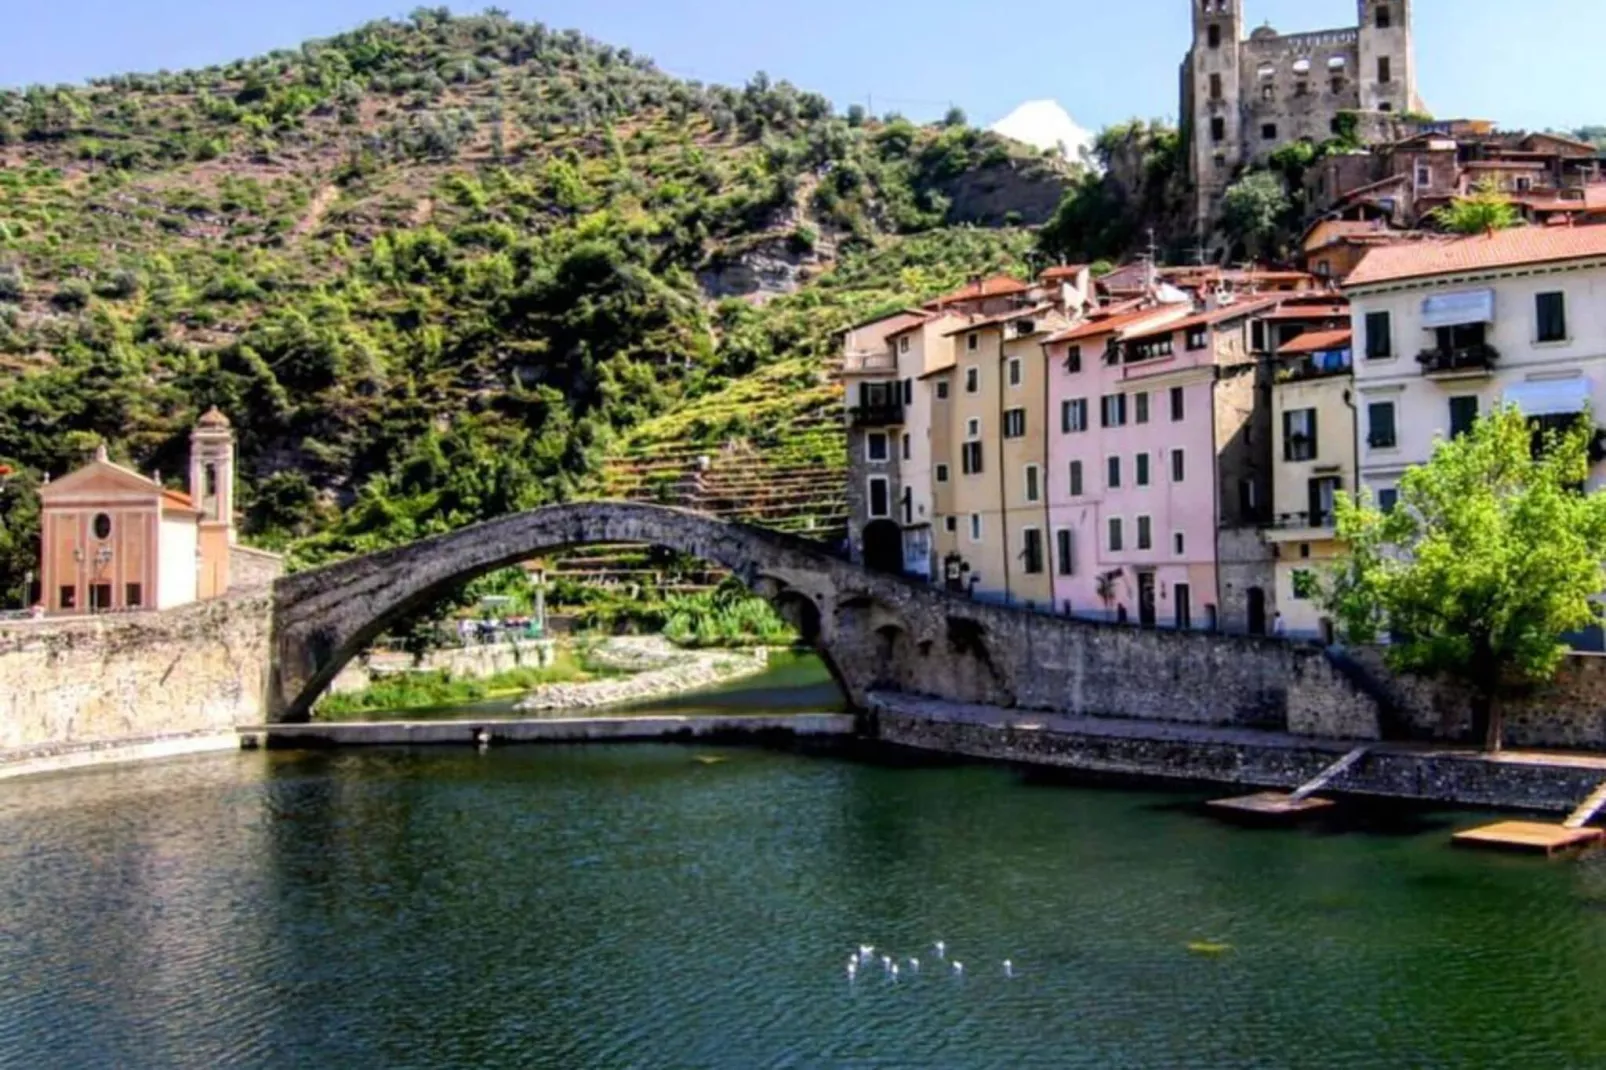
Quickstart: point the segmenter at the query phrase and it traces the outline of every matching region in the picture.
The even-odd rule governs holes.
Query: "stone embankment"
[[[649,701],[698,690],[764,672],[769,662],[766,649],[749,650],[685,651],[658,637],[610,640],[588,652],[588,660],[601,667],[626,672],[631,675],[582,683],[551,684],[536,689],[514,707],[517,711],[540,713],[604,708]]]

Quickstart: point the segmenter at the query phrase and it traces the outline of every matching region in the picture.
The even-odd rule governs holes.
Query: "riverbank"
[[[589,682],[554,683],[536,688],[514,706],[515,711],[543,716],[558,711],[603,709],[657,701],[718,686],[763,673],[769,666],[768,650],[762,647],[750,650],[691,650],[680,648],[659,636],[609,640],[588,651],[587,662],[625,675]]]
[[[1350,741],[1324,740],[1265,730],[1094,717],[1077,718],[950,703],[892,694],[875,694],[870,707],[871,734],[884,743],[920,751],[1143,781],[1220,785],[1226,791],[1295,788],[1311,780],[1356,745]],[[1379,744],[1322,790],[1324,795],[1349,795],[1504,810],[1568,813],[1606,780],[1606,756],[1558,752],[1510,751],[1493,755],[1449,744]]]
[[[239,730],[243,744],[278,749],[315,749],[335,747],[446,745],[469,746],[532,743],[626,742],[691,740],[730,741],[780,736],[801,737],[853,737],[858,727],[854,714],[806,714],[707,716],[606,716],[470,721],[398,721],[256,726]]]

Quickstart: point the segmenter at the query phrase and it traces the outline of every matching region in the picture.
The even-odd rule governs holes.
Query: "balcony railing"
[[[847,353],[844,357],[843,371],[847,374],[856,374],[874,372],[895,372],[897,368],[897,357],[889,352],[879,351],[863,351]]]
[[[1295,359],[1286,360],[1277,368],[1276,379],[1278,383],[1299,382],[1350,375],[1352,370],[1352,365],[1347,355],[1340,359],[1332,357],[1318,360],[1316,354]]]
[[[1485,343],[1447,349],[1432,349],[1423,351],[1416,357],[1425,375],[1432,376],[1441,375],[1486,374],[1491,372],[1499,357],[1498,352],[1490,345]]]
[[[850,422],[853,428],[882,428],[902,425],[905,421],[905,410],[902,404],[886,403],[855,407],[849,410]]]
[[[1278,514],[1271,520],[1270,527],[1276,530],[1333,530],[1336,526],[1336,512],[1330,510],[1316,513],[1304,512]]]

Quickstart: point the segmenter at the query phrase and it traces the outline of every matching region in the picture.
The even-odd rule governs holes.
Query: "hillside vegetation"
[[[98,439],[141,471],[182,472],[190,424],[209,405],[221,406],[240,434],[246,538],[307,564],[555,500],[603,492],[605,469],[672,442],[723,446],[718,423],[753,374],[783,377],[796,404],[753,409],[733,432],[761,453],[814,426],[830,392],[832,333],[864,314],[928,297],[976,272],[1017,262],[1029,244],[1020,231],[978,228],[1044,221],[1067,176],[1037,154],[960,124],[923,128],[897,118],[833,114],[827,100],[758,74],[741,90],[676,81],[631,52],[492,13],[467,19],[424,10],[295,49],[205,70],[110,77],[85,86],[0,91],[0,467],[0,599],[15,599],[35,553],[32,492],[42,477],[79,465]],[[810,456],[839,465],[840,448],[822,441]]]

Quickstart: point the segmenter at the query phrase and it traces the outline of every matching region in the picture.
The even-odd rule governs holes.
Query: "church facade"
[[[1219,222],[1224,192],[1250,166],[1264,164],[1279,148],[1303,140],[1315,145],[1346,132],[1364,142],[1422,108],[1417,92],[1410,0],[1357,0],[1357,26],[1286,35],[1266,25],[1245,36],[1244,0],[1190,0],[1194,40],[1182,67],[1180,116],[1185,130],[1187,163],[1199,236],[1207,239]]]
[[[280,571],[277,556],[237,546],[234,518],[235,445],[229,422],[215,407],[200,418],[192,433],[188,494],[168,489],[158,480],[111,462],[103,445],[89,464],[41,488],[41,544],[39,607],[51,616],[167,609],[224,594],[242,577],[254,581]]]

